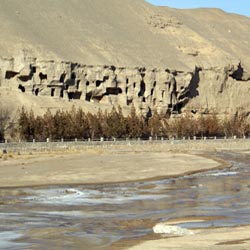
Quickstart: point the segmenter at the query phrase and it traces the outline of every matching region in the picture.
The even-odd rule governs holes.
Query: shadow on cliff
[[[200,80],[200,76],[199,74],[202,69],[197,67],[196,67],[191,80],[190,79],[190,83],[187,90],[178,97],[178,101],[179,101],[177,106],[176,109],[180,111],[189,101],[189,100],[194,98],[200,95],[198,89]]]
[[[200,71],[203,69],[196,67],[189,85],[187,89],[178,97],[178,102],[174,109],[179,112],[180,112],[183,107],[188,103],[190,99],[194,98],[197,96],[199,96],[199,92],[198,90],[200,79]]]
[[[189,88],[188,97],[191,98],[191,99],[197,97],[195,96],[199,96],[199,92],[198,89],[200,80],[200,76],[199,74],[202,69],[196,67],[194,73],[194,74],[190,82]]]

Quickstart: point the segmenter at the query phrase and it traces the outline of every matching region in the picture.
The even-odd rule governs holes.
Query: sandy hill
[[[250,19],[239,15],[229,14],[217,9],[178,10],[165,7],[155,7],[142,0],[0,0],[0,56],[14,56],[22,54],[28,54],[40,58],[67,60],[89,64],[109,64],[123,66],[142,66],[165,67],[177,69],[189,69],[196,65],[212,66],[223,65],[227,62],[234,62],[240,59],[245,66],[250,65]]]

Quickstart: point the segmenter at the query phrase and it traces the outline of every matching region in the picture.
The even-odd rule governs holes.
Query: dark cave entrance
[[[19,84],[18,89],[20,89],[24,94],[25,90],[25,87],[23,85]]]

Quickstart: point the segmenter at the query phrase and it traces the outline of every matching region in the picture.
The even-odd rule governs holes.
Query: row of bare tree
[[[209,115],[201,115],[195,118],[187,115],[172,119],[167,118],[165,115],[155,112],[151,117],[147,118],[137,114],[134,107],[131,108],[131,112],[128,116],[124,116],[120,107],[116,109],[114,107],[111,112],[102,112],[100,109],[97,114],[85,113],[81,108],[77,109],[74,108],[70,111],[65,111],[59,110],[52,114],[49,110],[43,116],[35,116],[33,111],[28,111],[23,108],[20,112],[18,120],[18,131],[21,138],[27,140],[44,140],[47,138],[54,140],[63,138],[66,139],[86,139],[90,138],[94,139],[102,137],[107,138],[131,138],[166,137],[170,138],[173,137],[177,138],[197,136],[225,136],[230,137],[235,135],[241,137],[250,134],[250,125],[244,117],[236,116],[230,119],[220,120],[215,114]]]
[[[0,108],[0,141],[4,140],[5,134],[5,130],[9,120],[9,113],[7,109],[4,109]]]

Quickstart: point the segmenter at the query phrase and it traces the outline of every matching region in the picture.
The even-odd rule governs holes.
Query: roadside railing
[[[200,137],[192,136],[194,137],[172,138],[161,137],[137,138],[133,139],[127,138],[110,138],[90,139],[80,139],[76,138],[72,140],[62,138],[57,140],[50,140],[49,138],[44,141],[38,141],[34,140],[26,141],[11,142],[7,140],[0,142],[0,153],[5,152],[12,152],[33,151],[56,150],[73,148],[92,147],[106,147],[118,145],[137,145],[160,144],[184,144],[190,142],[219,142],[223,141],[228,142],[244,141],[248,142],[250,141],[250,137],[245,136],[241,138],[235,136],[231,137]]]

